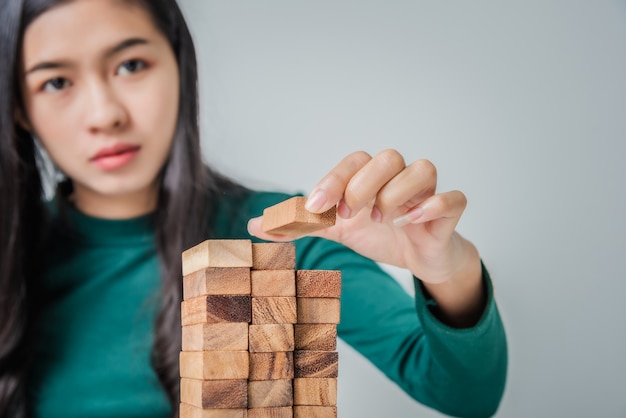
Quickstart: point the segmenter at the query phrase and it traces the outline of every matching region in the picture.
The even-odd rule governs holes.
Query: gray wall
[[[403,152],[407,159],[428,158],[439,167],[441,190],[457,188],[466,192],[470,204],[458,229],[477,244],[495,280],[496,292],[510,342],[509,382],[497,417],[626,417],[626,331],[623,320],[626,316],[626,239],[624,169],[626,126],[626,4],[625,0],[557,0],[432,2],[387,0],[245,1],[180,0],[197,44],[201,69],[202,129],[207,160],[250,186],[305,192],[344,155],[359,148],[373,153],[391,146]],[[348,347],[340,345],[340,417],[440,417],[409,399]],[[407,275],[393,271],[403,283]]]

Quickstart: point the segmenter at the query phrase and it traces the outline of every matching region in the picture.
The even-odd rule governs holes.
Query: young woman
[[[0,4],[0,216],[0,411],[2,417],[40,416],[87,417],[161,417],[177,415],[180,347],[181,252],[207,238],[249,238],[280,241],[298,238],[264,235],[258,217],[264,208],[288,197],[281,194],[250,191],[213,171],[201,162],[197,118],[197,73],[193,43],[175,0],[10,0]],[[298,269],[342,269],[343,282],[340,337],[357,349],[414,398],[449,415],[488,416],[495,412],[503,392],[507,360],[505,333],[493,299],[491,283],[474,246],[454,231],[467,202],[460,191],[436,193],[436,170],[427,160],[406,164],[398,152],[388,149],[373,157],[361,151],[347,156],[320,181],[308,198],[308,209],[319,213],[337,204],[339,217],[335,226],[296,241]],[[416,299],[408,296],[374,261],[409,269],[415,277]],[[56,185],[54,198],[46,200],[42,188],[51,182]],[[43,155],[48,155],[56,170],[50,171]]]

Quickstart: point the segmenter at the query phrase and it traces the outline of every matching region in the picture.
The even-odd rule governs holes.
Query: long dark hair
[[[16,122],[16,109],[23,111],[20,89],[20,61],[23,32],[32,21],[47,10],[68,0],[11,0],[0,3],[0,85],[0,417],[25,416],[25,382],[32,339],[29,334],[33,306],[30,288],[38,272],[29,267],[37,263],[27,263],[28,254],[37,254],[45,219],[42,186],[44,173],[38,158],[37,147],[33,136]],[[171,153],[161,173],[161,182],[155,226],[162,278],[162,305],[157,319],[153,353],[153,365],[172,405],[173,415],[177,416],[179,397],[179,371],[178,358],[181,347],[180,302],[182,297],[181,280],[181,252],[209,236],[210,203],[227,191],[242,191],[241,187],[210,169],[202,162],[198,126],[197,67],[192,39],[176,0],[127,0],[145,8],[171,45],[179,66],[181,96],[176,130]]]

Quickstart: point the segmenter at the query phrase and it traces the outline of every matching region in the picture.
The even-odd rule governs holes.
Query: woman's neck
[[[68,197],[68,200],[73,203],[78,210],[87,215],[104,219],[127,219],[145,215],[152,212],[156,209],[158,200],[158,186],[156,183],[154,186],[140,193],[113,195],[102,195],[80,187],[76,187],[73,194]]]

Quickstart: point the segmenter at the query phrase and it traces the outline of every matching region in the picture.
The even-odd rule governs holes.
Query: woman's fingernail
[[[317,212],[321,210],[326,202],[327,198],[325,191],[321,189],[315,189],[308,198],[305,204],[305,209],[310,212]]]
[[[341,200],[337,208],[337,214],[343,218],[349,218],[351,215],[351,211],[347,204],[346,204],[344,200]]]
[[[402,227],[419,219],[423,215],[424,211],[423,207],[418,207],[411,210],[404,215],[398,217],[391,222],[396,227]]]
[[[256,217],[250,219],[247,224],[247,229],[249,233],[253,234],[253,230],[256,228],[260,227],[260,223],[262,222],[262,218],[260,217]]]

